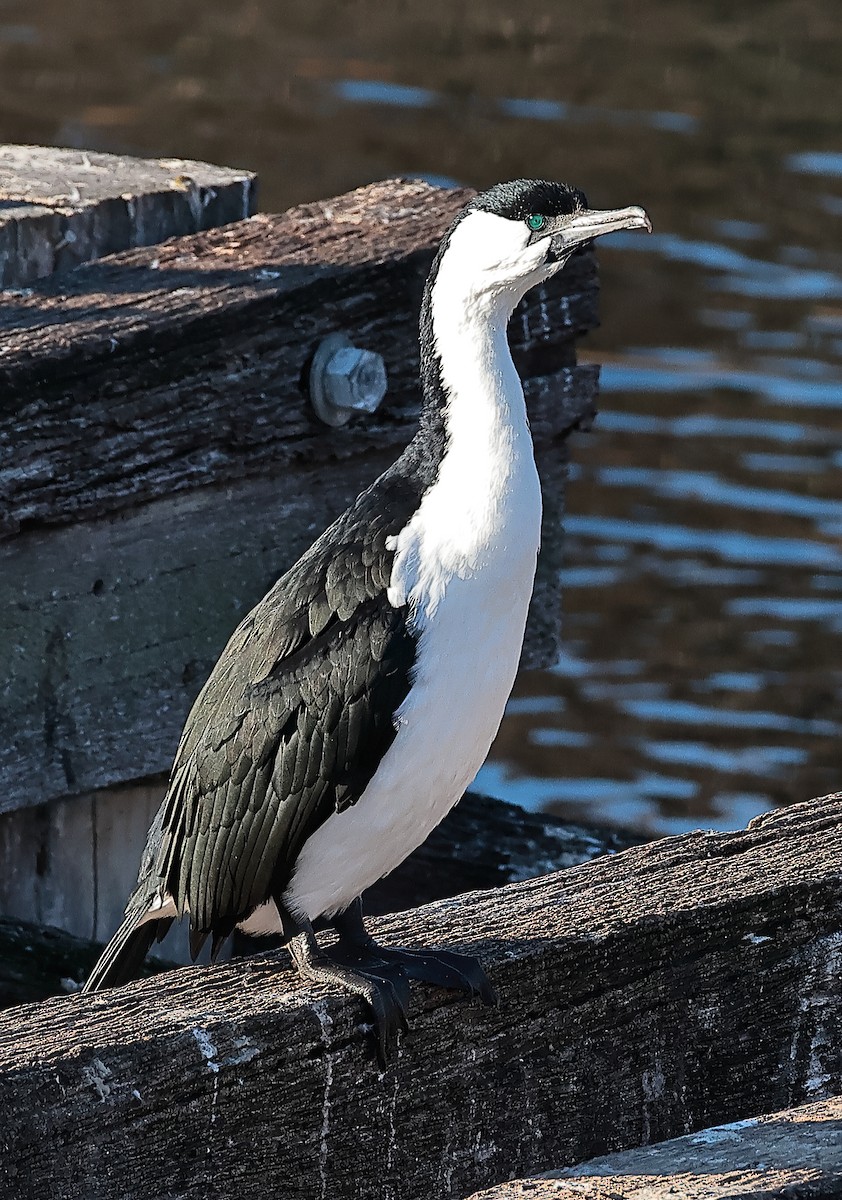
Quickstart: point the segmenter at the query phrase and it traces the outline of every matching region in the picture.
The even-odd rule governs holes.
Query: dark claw
[[[311,929],[306,928],[289,940],[289,948],[294,961],[303,978],[340,985],[365,1000],[373,1011],[377,1042],[378,1058],[382,1066],[386,1066],[397,1048],[399,1033],[408,1028],[404,1004],[408,1001],[408,985],[399,967],[391,968],[374,958],[369,959],[359,954],[337,954],[335,948],[328,951],[319,946]],[[350,958],[353,965],[341,960]]]
[[[376,1048],[378,1061],[382,1069],[386,1069],[396,1054],[399,1034],[406,1031],[408,1027],[405,1013],[390,981],[376,978],[366,973],[361,976],[369,986],[361,990],[373,1013],[376,1038]]]
[[[378,1061],[385,1070],[397,1050],[399,1035],[408,1029],[406,1010],[410,1001],[409,978],[479,997],[485,1005],[497,1006],[497,996],[478,959],[446,950],[393,949],[376,944],[365,929],[361,904],[358,898],[348,909],[329,920],[340,937],[332,947],[324,948],[319,945],[309,922],[295,920],[287,913],[284,927],[293,959],[304,977],[335,983],[364,998],[373,1011]]]
[[[401,963],[384,961],[379,951],[379,947],[372,951],[344,943],[340,941],[325,952],[330,959],[366,976],[391,985],[396,995],[397,1001],[405,1016],[410,1002],[410,993],[408,981],[408,974]]]

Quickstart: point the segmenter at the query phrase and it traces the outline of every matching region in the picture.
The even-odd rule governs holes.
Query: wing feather
[[[360,797],[395,734],[394,715],[409,690],[416,640],[404,609],[394,609],[385,597],[393,560],[388,540],[404,526],[419,499],[417,484],[386,474],[282,577],[235,631],[191,711],[180,741],[167,794],[152,829],[132,904],[156,894],[172,896],[178,911],[191,913],[191,947],[199,949],[210,934],[216,951],[221,940],[258,905],[283,893],[304,842],[331,813],[344,810]]]

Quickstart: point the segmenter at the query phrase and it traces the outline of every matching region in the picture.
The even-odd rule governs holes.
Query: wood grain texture
[[[474,1194],[471,1200],[688,1200],[836,1200],[842,1193],[842,1098],[837,1096],[825,1101],[732,1124],[710,1128],[690,1136],[615,1154],[541,1177],[511,1181]]]
[[[499,1010],[480,1009],[430,989],[414,988],[410,1030],[392,1069],[376,1071],[358,1003],[296,981],[280,956],[268,955],[211,969],[189,968],[92,998],[70,997],[6,1011],[0,1019],[0,1192],[10,1200],[42,1194],[61,1200],[178,1197],[460,1197],[508,1178],[558,1168],[608,1152],[822,1099],[842,1092],[842,794],[764,816],[739,833],[695,833],[635,848],[542,878],[446,901],[374,922],[377,934],[390,944],[441,944],[479,951],[502,998]]]
[[[62,280],[48,280],[25,296],[11,297],[0,312],[0,501],[6,531],[97,516],[182,490],[263,473],[270,464],[335,462],[374,448],[397,453],[414,431],[419,402],[417,324],[423,281],[439,237],[471,193],[391,181],[277,216],[264,216],[85,266]],[[512,319],[510,337],[534,413],[536,441],[553,442],[588,417],[595,372],[575,372],[573,338],[596,323],[596,278],[593,256],[585,255],[525,301]],[[306,368],[321,338],[337,329],[385,357],[390,393],[378,413],[337,430],[326,429],[312,414],[306,388]],[[581,380],[591,382],[583,404]]]
[[[251,172],[180,159],[150,160],[56,147],[0,145],[0,289],[18,289],[48,275],[64,273],[92,260],[133,247],[151,245],[172,237],[225,224],[253,215],[256,205],[256,176]]]

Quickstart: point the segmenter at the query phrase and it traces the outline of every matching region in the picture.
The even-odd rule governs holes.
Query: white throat
[[[533,572],[540,538],[541,500],[522,386],[511,357],[506,331],[512,309],[520,297],[519,290],[478,288],[470,260],[473,238],[452,243],[442,260],[431,297],[432,331],[441,366],[446,443],[437,478],[412,521],[395,540],[396,555],[389,598],[396,605],[408,600],[421,621],[433,614],[451,577],[469,578],[495,564],[498,571],[505,563],[510,573]]]

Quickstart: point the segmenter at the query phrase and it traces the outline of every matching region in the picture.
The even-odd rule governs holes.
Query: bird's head
[[[635,207],[601,211],[589,209],[583,192],[565,184],[531,180],[519,180],[499,184],[476,196],[465,208],[449,232],[439,254],[439,276],[445,275],[451,288],[462,293],[464,301],[511,310],[529,289],[557,273],[576,252],[600,235],[620,230],[645,229],[651,232],[651,223],[643,208]]]

